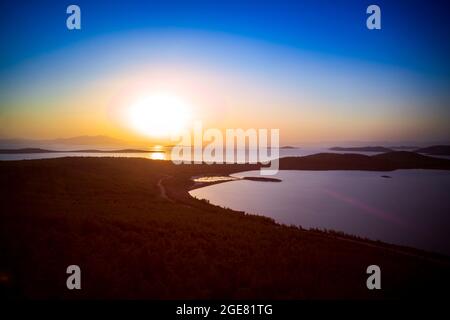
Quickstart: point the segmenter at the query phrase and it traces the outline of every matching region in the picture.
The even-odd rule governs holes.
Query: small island
[[[263,182],[280,182],[283,180],[275,178],[261,177],[245,177],[241,179],[244,180],[256,181]]]
[[[382,153],[391,152],[397,150],[411,150],[412,152],[431,155],[450,156],[450,145],[432,145],[434,146],[425,147],[421,148],[412,146],[394,146],[389,148],[381,146],[374,146],[352,147],[334,147],[328,149],[332,151],[345,152],[371,152]]]
[[[433,146],[422,148],[415,150],[415,152],[420,153],[431,155],[437,155],[446,156],[450,156],[450,145],[436,145],[434,146]]]

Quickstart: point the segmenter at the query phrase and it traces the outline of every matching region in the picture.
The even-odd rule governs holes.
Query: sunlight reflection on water
[[[148,157],[149,159],[154,160],[166,160],[166,156],[164,152],[153,152],[148,155]]]

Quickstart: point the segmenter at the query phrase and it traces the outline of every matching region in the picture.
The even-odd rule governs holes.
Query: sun
[[[144,96],[133,103],[128,109],[128,123],[133,129],[144,135],[151,137],[156,137],[161,138],[179,134],[187,127],[190,117],[191,110],[187,103],[175,95],[158,93]]]

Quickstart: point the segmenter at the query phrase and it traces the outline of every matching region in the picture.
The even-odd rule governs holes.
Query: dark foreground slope
[[[223,174],[252,169],[257,166],[228,166],[186,165],[176,166],[169,162],[127,158],[64,158],[43,160],[0,162],[0,191],[2,195],[0,215],[0,282],[2,293],[10,297],[24,298],[135,298],[158,299],[193,298],[362,298],[430,297],[437,296],[450,284],[448,259],[386,245],[381,246],[371,243],[275,224],[272,220],[223,209],[187,197],[187,190],[190,186],[189,177],[194,174],[219,172]],[[382,291],[370,291],[366,289],[366,267],[372,264],[380,265],[382,272]],[[82,290],[66,290],[66,267],[73,264],[80,265],[82,272]]]

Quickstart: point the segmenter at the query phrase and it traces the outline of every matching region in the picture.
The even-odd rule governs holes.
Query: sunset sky
[[[367,30],[365,10],[372,1],[275,1],[271,4],[259,1],[75,1],[81,7],[82,29],[70,31],[65,26],[68,1],[7,1],[1,2],[0,99],[0,138],[23,138],[46,139],[84,135],[105,135],[129,141],[165,142],[165,138],[146,134],[133,126],[124,114],[141,99],[165,96],[176,100],[189,110],[189,120],[202,120],[205,127],[230,128],[279,128],[282,144],[295,144],[329,141],[450,141],[450,63],[449,14],[445,2],[407,1],[376,1],[382,12],[382,30]]]

